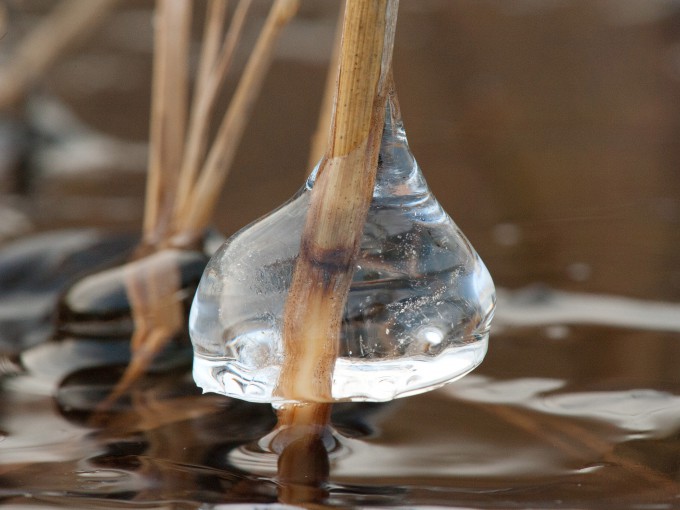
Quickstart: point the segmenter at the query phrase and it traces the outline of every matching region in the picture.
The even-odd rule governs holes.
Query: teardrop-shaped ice
[[[376,183],[343,320],[338,359],[333,372],[332,393],[333,400],[384,401],[430,390],[463,376],[481,362],[487,350],[488,335],[495,302],[494,287],[488,271],[474,249],[434,197],[408,147],[395,96],[388,101]],[[315,177],[315,173],[289,202],[237,233],[218,250],[207,266],[196,295],[190,315],[190,333],[194,346],[194,379],[206,391],[258,402],[283,402],[275,391],[283,361],[282,314],[300,244],[301,234]]]

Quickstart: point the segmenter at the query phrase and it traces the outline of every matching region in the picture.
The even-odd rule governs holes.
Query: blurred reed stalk
[[[299,5],[299,0],[276,0],[272,6],[268,17],[253,50],[211,147],[202,166],[201,172],[187,192],[189,196],[186,207],[179,209],[175,217],[178,235],[190,235],[203,231],[208,225],[234,157],[243,131],[250,115],[264,78],[272,59],[274,44],[284,27],[294,15]]]
[[[121,0],[62,0],[22,39],[13,51],[9,60],[0,70],[0,109],[8,108],[22,101],[35,82],[44,77],[54,63],[64,54],[89,35],[93,33],[112,9]],[[4,33],[4,23],[6,19],[6,7],[1,6],[2,20],[0,28]]]
[[[326,151],[321,160],[302,235],[301,246],[284,312],[283,340],[284,362],[277,389],[278,395],[287,400],[301,403],[283,406],[278,412],[278,451],[293,448],[301,452],[315,450],[319,435],[329,421],[333,370],[337,357],[341,321],[375,181],[387,96],[391,87],[391,61],[397,16],[398,0],[352,0],[346,4],[342,30],[342,38],[333,111]],[[279,472],[279,477],[295,479],[295,473]]]
[[[282,30],[297,11],[299,0],[274,0],[214,139],[209,138],[215,105],[235,54],[252,0],[240,0],[226,29],[228,0],[208,0],[198,72],[190,105],[188,61],[191,38],[192,0],[157,0],[155,31],[149,166],[142,241],[126,270],[126,283],[135,329],[131,343],[132,358],[125,373],[107,401],[109,403],[120,397],[147,368],[157,353],[173,338],[183,333],[185,322],[180,289],[179,267],[160,253],[181,249],[194,249],[199,245],[212,218],[218,199],[246,125],[272,59],[274,45]],[[154,263],[148,264],[137,263],[146,258]]]
[[[151,147],[144,227],[144,243],[151,245],[189,247],[202,237],[211,220],[218,199],[246,125],[272,59],[274,46],[282,30],[297,11],[299,0],[275,0],[272,6],[214,138],[210,141],[210,129],[216,102],[232,63],[252,0],[239,0],[226,33],[224,28],[227,12],[227,0],[209,0],[198,71],[190,112],[187,112],[187,58],[190,39],[191,2],[187,0],[158,0],[155,46],[151,131]]]
[[[158,0],[156,4],[154,39],[154,51],[151,108],[149,156],[143,232],[143,242],[152,247],[164,242],[170,227],[170,220],[176,196],[186,133],[187,108],[189,83],[188,62],[191,37],[192,2],[184,0]]]

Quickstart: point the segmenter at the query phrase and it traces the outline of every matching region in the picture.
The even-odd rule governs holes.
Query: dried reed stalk
[[[331,390],[332,376],[337,354],[342,315],[353,275],[354,265],[374,185],[387,96],[391,80],[391,59],[397,15],[398,0],[356,0],[347,3],[343,24],[340,64],[333,117],[327,151],[321,162],[302,235],[301,247],[284,312],[283,341],[285,361],[278,383],[277,393],[286,400],[304,402],[328,402],[332,400]]]
[[[272,59],[274,43],[287,23],[295,14],[299,5],[299,0],[276,0],[271,9],[264,26],[244,70],[226,114],[221,124],[186,207],[177,214],[177,229],[185,235],[192,235],[205,229],[209,223],[238,146],[242,134],[253,107],[255,98],[259,93],[267,70]]]
[[[0,72],[0,108],[6,108],[20,101],[31,88],[32,84],[46,73],[56,60],[70,49],[78,42],[92,33],[119,0],[63,0],[25,36],[13,53],[9,62]]]
[[[175,248],[191,248],[201,239],[212,216],[215,204],[261,83],[270,63],[275,41],[282,28],[295,13],[299,0],[276,0],[254,49],[205,163],[205,152],[210,145],[208,138],[212,110],[227,73],[243,28],[251,0],[239,0],[228,30],[223,34],[228,3],[224,0],[211,0],[207,5],[207,17],[197,79],[188,129],[188,62],[192,0],[157,0],[150,153],[143,241],[126,267],[126,286],[135,327],[131,343],[132,359],[119,383],[103,407],[115,402],[146,369],[157,353],[185,327],[180,271],[172,255]],[[200,221],[183,221],[191,211],[197,211]],[[209,188],[212,199],[205,197],[205,188]]]
[[[185,138],[188,94],[188,58],[191,39],[191,25],[192,3],[185,0],[157,0],[155,32],[155,54],[153,70],[149,165],[143,227],[144,241],[151,246],[158,244],[166,237],[177,191]]]
[[[164,249],[170,233],[169,228],[176,196],[185,139],[188,97],[188,60],[191,36],[192,2],[185,0],[157,0],[154,34],[154,50],[149,158],[142,241],[129,262],[124,266],[125,284],[134,326],[131,342],[131,359],[121,379],[98,410],[103,411],[124,394],[139,376],[144,373],[156,355],[184,326],[184,313],[181,296],[181,274],[172,251]]]
[[[164,249],[159,251],[142,255],[124,266],[127,295],[130,302],[134,329],[130,344],[132,356],[121,378],[114,389],[101,406],[99,410],[105,410],[128,390],[140,375],[144,373],[155,357],[170,340],[180,334],[185,326],[183,300],[186,296],[182,295],[181,282],[181,269],[178,265],[176,254],[178,250]],[[145,252],[143,245],[141,252]]]
[[[213,0],[209,7],[202,53],[192,108],[191,121],[184,160],[182,165],[174,220],[175,228],[180,223],[179,219],[189,207],[189,203],[205,154],[208,143],[211,116],[220,90],[228,73],[234,53],[241,36],[247,13],[251,5],[251,0],[242,0],[238,4],[220,52],[219,41],[226,8],[226,0]]]
[[[222,38],[223,29],[227,16],[228,0],[208,0],[206,11],[206,16],[198,70],[195,85],[195,91],[193,97],[192,110],[195,110],[197,103],[201,95],[197,92],[205,90],[205,84],[213,70],[218,57]]]

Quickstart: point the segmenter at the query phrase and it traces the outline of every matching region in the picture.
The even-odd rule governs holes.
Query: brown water
[[[330,474],[311,498],[323,505],[369,507],[680,509],[680,181],[680,6],[676,1],[646,0],[402,0],[395,69],[407,131],[414,151],[434,192],[481,253],[501,291],[488,359],[473,374],[441,390],[387,404],[336,406],[333,420],[340,442],[330,454]],[[173,347],[128,397],[93,424],[92,411],[115,383],[128,356],[126,339],[76,339],[56,334],[50,318],[58,293],[78,274],[118,258],[134,240],[101,232],[136,230],[141,210],[143,154],[148,96],[148,2],[126,1],[91,43],[62,62],[41,87],[39,96],[58,101],[102,133],[136,143],[91,160],[75,142],[87,138],[58,119],[56,130],[39,123],[51,111],[42,103],[21,117],[36,134],[17,186],[11,165],[1,174],[4,244],[0,250],[0,372],[0,502],[8,508],[251,508],[286,499],[287,485],[276,476],[275,460],[248,447],[272,429],[275,417],[268,407],[199,394],[190,379],[186,344]],[[313,129],[326,52],[332,38],[334,2],[308,1],[285,41],[235,167],[215,225],[229,233],[281,202],[303,181],[308,136]],[[119,71],[107,75],[96,70],[103,62]],[[28,25],[32,19],[26,12],[17,19]]]

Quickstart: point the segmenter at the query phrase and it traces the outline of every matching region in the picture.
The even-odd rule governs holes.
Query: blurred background
[[[438,199],[479,251],[500,287],[518,288],[538,283],[562,289],[667,300],[680,300],[680,53],[680,1],[673,0],[401,0],[394,69],[410,145]],[[90,36],[79,41],[18,101],[4,106],[0,123],[0,243],[41,231],[88,227],[132,232],[140,230],[144,191],[152,51],[152,0],[120,0]],[[316,126],[338,10],[337,0],[303,0],[299,14],[286,30],[227,183],[214,225],[227,236],[280,204],[294,193],[310,170],[307,162],[311,138]],[[7,68],[17,44],[58,2],[51,0],[5,0],[1,7],[6,29],[0,44],[0,65]],[[231,90],[270,3],[258,0],[227,90]]]
[[[459,383],[416,397],[359,412],[359,424],[346,427],[363,438],[333,462],[334,502],[453,505],[484,508],[675,508],[680,434],[680,0],[401,0],[393,68],[410,145],[435,195],[483,257],[500,292],[490,349],[483,365]],[[68,230],[98,229],[104,232],[140,233],[146,173],[153,33],[152,0],[109,0],[114,7],[31,86],[9,102],[7,89],[16,77],[16,50],[22,40],[59,4],[58,0],[0,0],[0,352],[34,345],[52,336],[53,297],[96,251],[69,252],[81,242]],[[215,402],[197,394],[190,378],[150,379],[138,408],[122,407],[113,431],[92,435],[82,422],[121,372],[80,369],[89,361],[60,349],[71,342],[45,342],[23,358],[40,385],[28,376],[6,379],[0,395],[3,494],[35,509],[35,496],[59,499],[64,508],[92,508],[96,498],[119,498],[137,507],[145,501],[200,502],[276,499],[276,485],[232,467],[228,454],[236,445],[260,438],[273,425],[269,410],[227,399]],[[287,28],[248,126],[213,223],[228,236],[287,200],[305,182],[340,4],[337,0],[302,0],[299,14]],[[225,103],[270,5],[270,0],[256,0],[226,92]],[[17,366],[0,357],[0,375],[17,372]],[[37,233],[62,232],[31,243]]]

